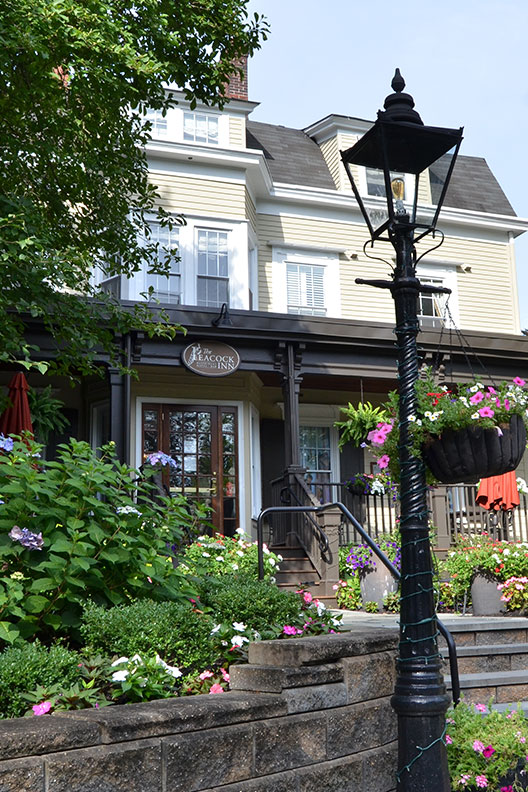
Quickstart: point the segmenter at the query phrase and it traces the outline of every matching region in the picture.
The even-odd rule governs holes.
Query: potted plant
[[[515,582],[509,584],[505,591],[498,586],[514,578],[522,578],[528,575],[528,544],[502,541],[497,541],[487,534],[477,536],[459,537],[453,548],[448,554],[443,566],[449,577],[455,597],[471,594],[474,615],[495,615],[506,609],[510,588],[515,589]],[[511,609],[517,604],[519,597],[513,597]]]
[[[350,493],[356,495],[372,495],[377,496],[390,495],[393,501],[397,501],[398,493],[397,486],[391,479],[387,473],[372,474],[364,473],[357,473],[344,483]]]
[[[368,602],[375,602],[380,610],[384,607],[384,598],[398,590],[398,583],[387,568],[374,554],[369,546],[365,544],[358,544],[350,547],[345,563],[346,573],[351,577],[359,577],[361,597],[364,604]],[[401,566],[401,550],[399,536],[390,534],[378,537],[376,543],[398,570]]]
[[[443,483],[474,482],[480,478],[503,473],[514,469],[519,463],[526,446],[528,391],[524,379],[515,377],[511,383],[504,382],[496,386],[484,386],[480,381],[448,387],[436,385],[431,370],[416,383],[417,410],[410,418],[413,454],[424,458],[429,470],[428,477],[429,483]],[[399,481],[400,476],[398,456],[399,434],[399,394],[393,391],[383,406],[383,418],[369,431],[364,439],[378,459],[379,467],[387,470],[392,479]],[[347,433],[359,427],[354,413],[345,408],[344,412],[348,417]]]

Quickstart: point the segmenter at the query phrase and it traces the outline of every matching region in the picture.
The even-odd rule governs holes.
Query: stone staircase
[[[324,590],[324,586],[317,571],[301,546],[275,545],[269,549],[283,557],[275,576],[277,585],[280,589],[288,591],[295,591],[300,588],[309,590],[314,596],[330,608],[336,608],[337,604],[334,595]]]
[[[523,617],[457,617],[441,616],[443,622],[453,635],[457,648],[461,692],[466,702],[487,704],[491,700],[497,708],[505,708],[509,704],[513,705],[520,703],[524,711],[528,710],[528,619]],[[451,690],[447,650],[444,639],[440,639],[440,650],[446,661],[446,684]]]

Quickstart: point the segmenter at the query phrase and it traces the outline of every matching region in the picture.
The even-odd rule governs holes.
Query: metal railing
[[[391,573],[395,579],[399,581],[401,577],[400,573],[348,509],[342,502],[337,501],[317,506],[273,506],[261,511],[257,520],[258,575],[261,581],[264,577],[263,528],[264,519],[273,514],[294,514],[307,513],[321,514],[325,511],[334,508],[339,509],[347,521],[351,523],[356,532]],[[452,692],[454,704],[458,704],[460,700],[460,687],[456,648],[453,637],[445,625],[437,617],[436,622],[440,633],[446,641],[449,657]]]

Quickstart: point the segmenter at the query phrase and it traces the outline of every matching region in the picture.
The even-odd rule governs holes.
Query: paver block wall
[[[231,666],[232,692],[220,695],[207,695],[37,717],[0,721],[0,792],[241,792],[349,792],[356,789],[366,792],[389,792],[395,788],[396,750],[396,719],[389,702],[393,687],[397,635],[393,630],[362,629],[343,634],[251,644],[248,665]]]

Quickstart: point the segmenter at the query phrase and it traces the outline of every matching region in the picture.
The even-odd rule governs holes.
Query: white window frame
[[[457,270],[457,264],[453,262],[429,260],[427,263],[419,263],[417,269],[417,275],[418,279],[424,279],[425,283],[429,279],[440,280],[442,286],[446,287],[451,289],[451,295],[446,295],[446,299],[449,298],[449,308],[452,318],[452,322],[448,315],[445,316],[445,321],[443,325],[446,328],[460,326],[458,293]],[[441,329],[442,323],[434,325],[427,321],[427,316],[423,322],[422,317],[419,313],[418,316],[422,329]],[[442,295],[438,296],[442,299]]]
[[[205,230],[227,232],[228,236],[229,280],[229,307],[234,309],[249,310],[248,225],[247,221],[237,222],[216,221],[215,219],[191,217],[186,216],[186,224],[178,228],[178,254],[180,258],[181,298],[181,306],[197,306],[197,272],[198,268],[197,241],[197,230]],[[146,273],[142,270],[122,285],[126,286],[127,294],[122,294],[123,299],[140,300],[146,299],[141,294],[145,292]]]
[[[182,301],[182,296],[183,292],[182,287],[183,282],[182,263],[179,253],[179,245],[180,227],[177,226],[172,230],[167,229],[169,237],[168,248],[178,248],[177,256],[178,258],[177,264],[178,272],[171,272],[167,277],[160,274],[150,276],[156,279],[167,279],[170,283],[170,277],[178,277],[180,286],[180,290],[176,293],[169,290],[169,282],[167,286],[168,301],[163,299],[163,290],[154,290],[152,294],[152,301],[159,300],[160,303],[170,305],[180,305]],[[142,292],[148,295],[149,284],[148,282],[149,276],[146,265],[142,268],[143,284]],[[164,231],[159,223],[154,220],[151,224],[152,230],[155,226],[160,231]],[[165,250],[160,249],[159,253],[158,260],[165,258],[167,254]],[[153,234],[148,241],[153,242],[159,241]],[[177,299],[169,299],[172,294],[177,295]],[[176,239],[170,238],[174,235]]]
[[[150,134],[153,139],[167,139],[169,135],[169,125],[171,118],[169,109],[164,115],[160,109],[152,109],[148,108],[146,115],[146,121],[150,122],[152,126],[151,127]]]
[[[261,468],[260,426],[260,414],[256,407],[250,403],[249,408],[249,418],[250,426],[249,430],[250,448],[251,482],[251,515],[253,519],[257,519],[262,509],[262,491]]]
[[[150,132],[152,140],[157,140],[183,143],[190,146],[204,146],[212,148],[229,148],[229,116],[209,108],[203,110],[191,110],[187,107],[181,105],[177,107],[169,107],[164,118],[160,111],[148,109],[146,119],[154,123]],[[217,143],[197,142],[184,139],[184,113],[195,113],[205,115],[216,120],[218,124],[218,139]],[[156,123],[157,118],[165,122],[159,129]]]
[[[300,247],[293,249],[287,248],[273,247],[272,260],[272,300],[271,311],[288,314],[287,273],[287,264],[294,264],[311,266],[323,268],[323,284],[325,315],[327,317],[340,318],[341,312],[339,266],[339,254],[330,252],[318,252]],[[290,316],[305,316],[314,314],[305,314],[289,313]]]

